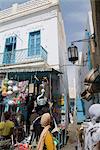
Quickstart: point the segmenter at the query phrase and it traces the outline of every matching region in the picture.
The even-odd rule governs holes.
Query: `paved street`
[[[76,146],[78,146],[78,138],[77,134],[78,136],[77,131],[78,125],[77,127],[76,123],[73,124],[69,124],[68,133],[69,131],[69,138],[67,142],[67,145],[62,148],[61,150],[76,150],[80,150],[82,149],[78,147],[77,149],[76,148]],[[34,148],[34,150],[35,150],[35,149]]]
[[[69,134],[69,138],[67,144],[64,148],[61,149],[63,150],[81,150],[81,148],[79,148],[78,141],[78,135],[77,131],[78,125],[77,127],[76,123],[72,124],[70,124],[68,130]]]
[[[0,0],[0,150],[7,150],[7,147],[14,147],[11,149],[22,149],[20,150],[28,149],[33,150],[42,149],[53,150],[51,149],[64,150],[100,150],[100,16],[100,0]],[[49,127],[51,132],[49,134]]]

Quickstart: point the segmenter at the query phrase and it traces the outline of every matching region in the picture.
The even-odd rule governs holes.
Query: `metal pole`
[[[8,80],[8,73],[7,71],[5,79],[6,77]]]
[[[51,82],[51,72],[49,77],[50,79],[50,100],[52,98],[51,87],[52,83]]]
[[[13,38],[13,42],[11,54],[11,63],[13,63],[14,59],[14,38],[16,37],[11,37]]]
[[[31,84],[32,82],[33,76],[31,74]]]

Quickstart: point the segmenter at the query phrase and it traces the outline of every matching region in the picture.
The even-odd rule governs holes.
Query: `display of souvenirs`
[[[28,144],[24,144],[20,143],[15,145],[15,150],[32,150],[32,146]]]
[[[40,94],[37,98],[37,104],[40,106],[44,106],[47,102],[47,97],[44,96],[45,92],[45,90],[43,88],[41,91],[41,96]]]
[[[29,94],[35,93],[34,92],[34,84],[32,83],[30,84],[29,85]]]
[[[7,84],[10,86],[14,85],[13,84],[13,81],[11,80],[9,80]]]
[[[64,97],[61,97],[60,102],[61,100],[61,106],[65,105],[64,104]]]
[[[18,90],[18,86],[14,85],[13,87],[13,91],[14,93],[18,93],[19,89]]]
[[[27,94],[28,96],[28,87],[29,81],[23,81],[19,82],[12,80],[4,79],[2,82],[1,86],[1,90],[3,99],[3,104],[5,104],[5,110],[6,112],[9,108],[9,105],[19,105],[25,101],[26,99]]]

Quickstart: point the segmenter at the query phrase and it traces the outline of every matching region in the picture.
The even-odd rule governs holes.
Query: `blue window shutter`
[[[35,31],[37,32],[33,32],[29,33],[29,37],[28,46],[28,56],[39,55],[40,53],[40,31]]]
[[[5,45],[4,53],[3,60],[3,64],[11,64],[15,63],[15,56],[16,42],[16,37],[14,36],[10,36],[12,37],[6,38]]]

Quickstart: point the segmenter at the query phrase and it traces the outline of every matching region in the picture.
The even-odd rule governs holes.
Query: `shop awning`
[[[0,66],[0,73],[10,73],[25,72],[37,72],[41,71],[39,72],[48,71],[48,72],[55,71],[58,75],[60,72],[60,74],[62,73],[58,70],[56,70],[50,67],[46,62],[42,61],[41,62],[39,61],[35,62],[33,62],[21,64],[8,65],[4,65]]]
[[[26,63],[22,64],[24,63],[20,64],[16,64],[4,65],[0,66],[0,72],[2,73],[17,72],[31,72],[40,70],[43,71],[41,70],[46,70],[48,68],[48,64],[43,61],[39,62],[41,61],[37,62],[39,61],[35,62]]]

